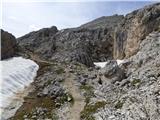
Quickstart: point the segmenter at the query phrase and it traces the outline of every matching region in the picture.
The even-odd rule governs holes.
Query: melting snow
[[[8,109],[7,108],[12,101],[12,99],[18,92],[23,91],[25,87],[29,86],[30,83],[33,82],[34,79],[37,73],[37,71],[39,67],[34,61],[27,59],[25,59],[21,57],[15,57],[13,58],[1,61],[0,62],[0,86],[1,84],[0,91],[0,108],[1,112],[0,114],[4,114],[2,113],[4,109]]]

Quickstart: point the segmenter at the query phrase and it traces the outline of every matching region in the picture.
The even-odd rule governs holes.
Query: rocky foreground
[[[117,15],[99,18],[93,21],[76,28],[74,28],[59,30],[54,26],[50,28],[46,28],[36,31],[30,33],[17,39],[18,45],[16,54],[32,59],[39,64],[40,68],[36,78],[32,85],[34,89],[29,95],[25,97],[25,101],[16,113],[10,120],[26,120],[35,119],[44,120],[48,119],[53,120],[131,120],[160,120],[160,3],[150,5],[126,15],[126,16]],[[104,68],[101,68],[94,66],[93,62],[99,62],[102,61],[108,61]],[[124,59],[123,63],[119,65],[117,64],[116,59]]]

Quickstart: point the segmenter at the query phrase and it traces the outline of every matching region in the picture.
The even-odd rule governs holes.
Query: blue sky
[[[2,28],[7,31],[11,33],[17,37],[19,37],[29,32],[37,30],[46,27],[50,27],[54,25],[58,27],[58,29],[68,28],[80,26],[80,25],[102,16],[109,16],[115,14],[124,14],[124,15],[134,10],[142,7],[149,4],[151,4],[154,2],[144,1],[138,1],[134,2],[124,1],[119,2],[119,1],[114,2],[104,1],[98,2],[94,1],[90,2],[86,2],[83,0],[80,1],[76,0],[76,2],[71,1],[69,2],[64,2],[64,0],[61,0],[61,2],[55,2],[59,0],[57,0],[51,1],[51,0],[43,2],[45,0],[39,0],[39,2],[31,0],[26,1],[24,0],[16,0],[11,2],[11,0],[6,0],[2,5]]]

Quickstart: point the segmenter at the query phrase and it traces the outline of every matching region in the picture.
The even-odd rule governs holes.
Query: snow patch
[[[95,65],[102,68],[106,66],[105,65],[109,62],[94,62],[94,66]]]
[[[101,68],[104,68],[105,66],[108,62],[94,62],[94,66],[95,65]],[[116,60],[118,65],[122,64],[124,61],[125,60],[120,60],[118,59]]]
[[[21,92],[22,91],[27,87],[29,86],[32,81],[33,83],[33,81],[37,74],[39,67],[34,61],[27,59],[25,59],[21,57],[13,57],[13,58],[1,61],[0,62],[0,71],[1,69],[0,78],[0,115],[2,118],[3,119],[7,119],[5,114],[5,117],[4,114],[4,110],[8,109],[11,103],[15,98],[16,94]]]

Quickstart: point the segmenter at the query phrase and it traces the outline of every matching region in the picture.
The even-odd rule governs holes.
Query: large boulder
[[[1,59],[6,59],[14,56],[16,52],[16,38],[11,34],[3,30],[1,30]]]
[[[106,78],[111,80],[112,84],[113,83],[117,81],[121,81],[125,76],[124,71],[118,66],[117,61],[113,60],[109,60],[111,61],[108,61],[104,68],[102,68],[101,72]]]

